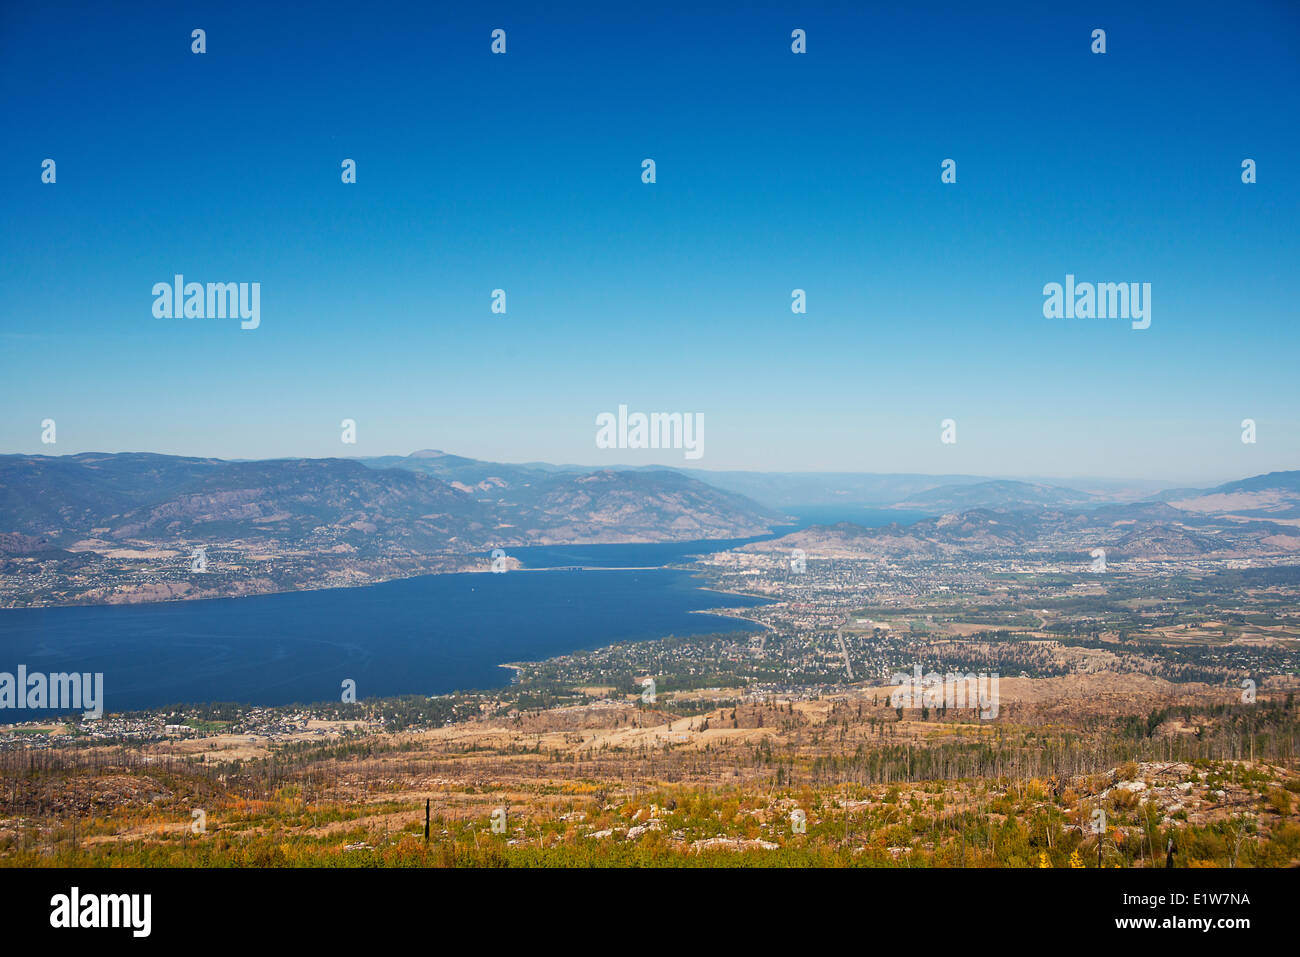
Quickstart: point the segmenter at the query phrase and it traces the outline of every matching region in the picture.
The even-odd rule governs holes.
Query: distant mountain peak
[[[1226,483],[1217,487],[1213,492],[1256,491],[1270,489],[1274,489],[1300,493],[1300,471],[1292,470],[1290,471],[1276,471],[1258,475],[1237,481]]]
[[[1183,511],[1200,514],[1231,515],[1241,519],[1286,520],[1300,518],[1300,471],[1279,471],[1254,476],[1238,481],[1226,483],[1210,490],[1194,491],[1177,498],[1168,497],[1172,505]]]

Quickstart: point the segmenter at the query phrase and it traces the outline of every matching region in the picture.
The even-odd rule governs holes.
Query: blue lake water
[[[103,672],[105,707],[111,711],[134,710],[184,702],[231,701],[268,705],[339,699],[342,680],[355,679],[358,698],[494,687],[509,683],[511,672],[497,666],[503,662],[538,659],[622,641],[756,628],[735,619],[691,613],[708,607],[757,605],[761,600],[706,591],[692,574],[672,568],[638,571],[546,571],[425,576],[369,586],[239,598],[137,605],[8,610],[0,614],[0,671],[14,672],[23,663],[29,672]],[[5,710],[0,721],[31,720],[42,715]]]
[[[342,680],[354,679],[358,698],[496,687],[509,683],[511,672],[498,666],[506,661],[535,660],[624,641],[757,628],[734,618],[697,614],[703,608],[759,606],[763,600],[707,591],[690,571],[657,567],[748,540],[641,545],[561,546],[509,550],[530,570],[578,566],[602,570],[556,570],[426,576],[364,587],[298,592],[254,597],[137,605],[0,610],[0,672],[15,673],[21,663],[29,673],[103,672],[105,710],[128,711],[182,703],[230,701],[267,705],[340,699]],[[0,723],[36,719],[50,713],[0,709]],[[872,524],[900,519],[897,512],[887,512]],[[855,521],[869,523],[855,510]]]

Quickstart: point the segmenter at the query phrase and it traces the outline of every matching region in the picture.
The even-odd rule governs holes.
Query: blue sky
[[[142,450],[237,457],[379,455],[433,446],[476,458],[760,469],[1124,476],[1204,483],[1300,466],[1297,185],[1300,6],[1289,2],[1138,4],[1007,3],[982,14],[955,3],[727,6],[512,4],[350,4],[276,17],[266,4],[6,5],[0,13],[0,209],[0,451]],[[1125,321],[1044,319],[1042,287],[1070,273],[1083,280],[1152,283],[1152,327],[1136,332]],[[261,325],[154,318],[151,286],[180,272],[189,280],[261,282]],[[595,448],[595,417],[622,404],[634,410],[703,413],[705,456]],[[808,314],[790,313],[791,289],[807,290]],[[789,52],[793,28],[807,30],[808,54]],[[43,418],[57,421],[57,446],[40,444]],[[1257,160],[1259,183],[1241,184],[1240,162]],[[356,419],[358,443],[340,443],[341,419]],[[958,443],[939,442],[942,419],[958,421]],[[490,313],[492,289],[507,290],[507,315]],[[507,55],[489,53],[495,27],[507,30]],[[340,183],[342,159],[357,160],[357,184]],[[1107,30],[1107,54],[1091,54],[1091,30]],[[957,160],[957,184],[939,182],[944,158]],[[190,53],[193,28],[207,30],[207,53]],[[1257,421],[1257,444],[1239,441],[1245,417]],[[44,158],[57,160],[57,183],[40,183]],[[657,161],[657,183],[640,182],[645,157]]]

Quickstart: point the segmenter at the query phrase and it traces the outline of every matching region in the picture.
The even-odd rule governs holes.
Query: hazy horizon
[[[35,451],[0,451],[0,455],[32,455],[56,458],[83,455],[120,455],[124,454],[163,455],[234,462],[270,461],[304,459],[335,459],[364,462],[388,458],[408,458],[430,452],[492,464],[524,468],[531,466],[568,470],[604,470],[621,471],[655,469],[668,469],[686,472],[802,477],[913,476],[932,478],[966,478],[984,481],[1013,481],[1062,485],[1096,483],[1106,485],[1128,484],[1162,490],[1193,486],[1187,481],[1174,478],[1144,478],[1120,475],[1055,475],[1043,473],[997,473],[927,472],[896,469],[862,470],[855,471],[831,469],[730,469],[666,462],[639,464],[625,461],[588,463],[538,459],[483,459],[453,451],[425,447],[406,452],[381,452],[365,455],[311,455],[227,456],[182,452],[162,452],[154,449],[136,448],[116,450],[92,449],[52,452],[46,447]],[[1195,487],[1209,488],[1266,473],[1251,473],[1247,475],[1227,475],[1201,483]],[[1296,471],[1290,469],[1269,471]]]

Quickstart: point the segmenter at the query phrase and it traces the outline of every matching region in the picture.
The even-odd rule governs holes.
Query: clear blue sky
[[[144,450],[229,457],[373,455],[436,447],[479,458],[763,469],[1126,476],[1205,482],[1300,466],[1300,365],[1298,355],[1300,3],[1006,3],[985,14],[955,3],[721,6],[686,4],[341,4],[275,16],[267,3],[7,4],[0,8],[0,210],[0,451]],[[596,449],[594,417],[623,403],[636,410],[704,413],[705,456]],[[260,281],[261,325],[153,318],[151,287],[179,271],[192,281]],[[1152,327],[1134,332],[1124,320],[1045,320],[1042,286],[1065,278],[1152,283]],[[40,420],[57,420],[58,446],[40,444]],[[958,444],[940,444],[940,420],[957,419]],[[358,444],[340,443],[341,419],[358,421]],[[958,161],[958,184],[940,184],[942,159]],[[494,27],[507,29],[507,55],[489,53]],[[808,31],[808,54],[789,52],[794,27]],[[808,314],[790,313],[793,288],[807,289]],[[1241,444],[1240,421],[1257,420],[1258,444]],[[1240,162],[1256,159],[1259,183],[1241,184]],[[490,313],[490,292],[506,289],[508,314]],[[342,159],[357,160],[358,183],[340,183]],[[193,28],[207,30],[207,54],[190,53]],[[1089,52],[1095,27],[1107,30],[1107,54]],[[644,157],[657,160],[657,184],[640,182]],[[57,160],[57,184],[40,183],[44,158]]]

